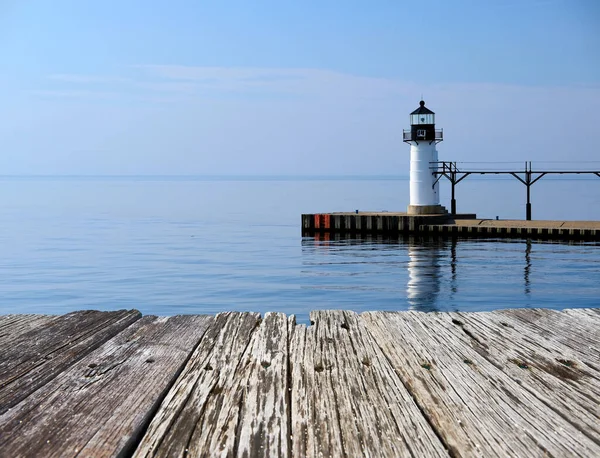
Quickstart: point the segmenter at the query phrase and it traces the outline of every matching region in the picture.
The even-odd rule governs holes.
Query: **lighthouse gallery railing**
[[[417,135],[413,135],[412,130],[403,130],[403,142],[412,141],[432,141],[439,142],[443,141],[443,129],[435,129],[435,139],[426,139]]]

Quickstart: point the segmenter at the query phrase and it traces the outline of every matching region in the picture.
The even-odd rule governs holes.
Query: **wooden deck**
[[[60,316],[18,315],[0,316],[0,457],[136,456],[300,456],[412,456],[600,456],[600,308],[557,311],[520,309],[481,313],[368,312],[320,311],[311,313],[311,326],[299,325],[283,314],[225,313],[214,316],[141,317],[138,311],[99,312],[87,311]]]

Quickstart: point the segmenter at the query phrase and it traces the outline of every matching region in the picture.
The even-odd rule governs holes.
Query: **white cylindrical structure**
[[[438,157],[435,143],[424,141],[418,142],[412,141],[410,144],[410,206],[432,206],[439,205],[439,183],[434,184],[436,179],[432,169],[436,164]]]
[[[411,126],[410,130],[403,132],[403,142],[410,144],[410,196],[408,210],[408,215],[437,215],[447,213],[446,209],[440,205],[439,186],[435,172],[438,168],[438,156],[436,145],[443,140],[443,131],[435,128],[435,113],[425,106],[425,102],[421,100],[418,108],[410,114]]]

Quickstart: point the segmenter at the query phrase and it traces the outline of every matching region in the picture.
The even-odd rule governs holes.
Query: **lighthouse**
[[[436,181],[435,171],[437,166],[438,156],[436,145],[443,140],[443,131],[435,129],[435,113],[425,106],[425,102],[421,100],[418,108],[410,114],[410,130],[403,130],[403,142],[410,144],[410,203],[408,207],[408,215],[444,214],[448,212],[440,205],[439,196],[439,185]]]

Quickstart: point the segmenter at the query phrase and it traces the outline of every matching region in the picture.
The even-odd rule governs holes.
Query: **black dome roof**
[[[434,112],[425,107],[425,103],[422,99],[420,102],[420,107],[412,112],[411,115],[424,114],[435,114]]]

